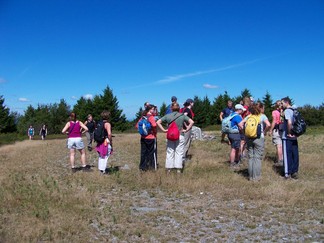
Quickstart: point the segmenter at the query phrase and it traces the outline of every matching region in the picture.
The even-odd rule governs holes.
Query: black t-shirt
[[[93,121],[87,121],[87,124],[86,125],[88,129],[88,132],[92,133],[93,131],[94,133],[95,126],[95,122]]]

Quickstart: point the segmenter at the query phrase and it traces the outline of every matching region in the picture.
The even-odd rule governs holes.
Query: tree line
[[[119,103],[117,98],[108,85],[103,91],[103,94],[94,96],[94,99],[86,99],[82,97],[79,99],[72,109],[63,98],[58,103],[43,105],[40,104],[35,108],[29,105],[23,115],[16,112],[10,112],[10,109],[4,105],[5,100],[3,96],[0,96],[0,133],[11,133],[16,132],[20,134],[26,134],[28,126],[32,124],[37,133],[43,124],[47,126],[49,134],[60,134],[62,128],[68,120],[69,115],[71,111],[76,112],[78,119],[84,122],[88,114],[92,114],[96,121],[100,120],[100,115],[103,110],[108,110],[111,114],[111,123],[114,130],[122,132],[131,129],[141,116],[144,108],[140,107],[138,111],[135,115],[135,119],[129,122],[123,112],[119,107]],[[195,95],[193,111],[195,114],[194,120],[196,126],[203,128],[208,126],[220,124],[219,114],[227,105],[227,100],[232,100],[234,104],[238,103],[245,97],[251,97],[252,95],[248,89],[244,89],[239,96],[230,97],[226,91],[216,97],[212,101],[206,96],[202,98]],[[318,125],[324,125],[324,103],[318,106],[305,105],[298,108],[300,112],[309,126]],[[275,102],[267,91],[263,98],[256,100],[263,103],[265,107],[265,113],[271,121],[271,113]],[[164,115],[167,108],[167,104],[162,102],[162,106],[158,107],[160,116]]]

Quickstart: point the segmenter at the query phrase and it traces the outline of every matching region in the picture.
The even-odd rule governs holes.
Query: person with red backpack
[[[157,155],[156,140],[157,130],[155,118],[154,116],[156,107],[153,105],[148,104],[143,112],[142,116],[139,120],[136,125],[137,130],[139,125],[139,124],[142,119],[147,119],[147,120],[150,124],[150,128],[147,132],[147,134],[141,134],[141,140],[140,138],[141,148],[141,157],[140,161],[139,168],[142,171],[153,170],[157,170]]]
[[[159,119],[156,124],[163,132],[167,133],[167,147],[166,162],[165,167],[168,173],[170,173],[172,169],[176,169],[177,173],[181,173],[183,168],[183,163],[182,159],[184,146],[184,137],[187,132],[191,129],[194,123],[192,119],[185,115],[179,112],[180,108],[178,103],[173,103],[171,107],[172,113],[166,115]],[[168,125],[168,129],[166,129],[162,126],[162,122],[166,122]],[[187,122],[187,124],[184,128],[184,122]]]

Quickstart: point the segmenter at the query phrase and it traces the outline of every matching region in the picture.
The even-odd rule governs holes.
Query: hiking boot
[[[298,173],[296,172],[292,174],[291,177],[291,178],[296,179],[298,179]]]
[[[77,168],[71,168],[72,173],[75,173],[79,170]]]
[[[287,180],[291,179],[291,175],[288,174],[284,176],[284,179]]]

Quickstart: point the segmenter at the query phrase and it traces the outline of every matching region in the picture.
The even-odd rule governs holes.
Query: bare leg
[[[71,168],[74,168],[75,166],[75,150],[74,149],[70,149],[70,162]]]

